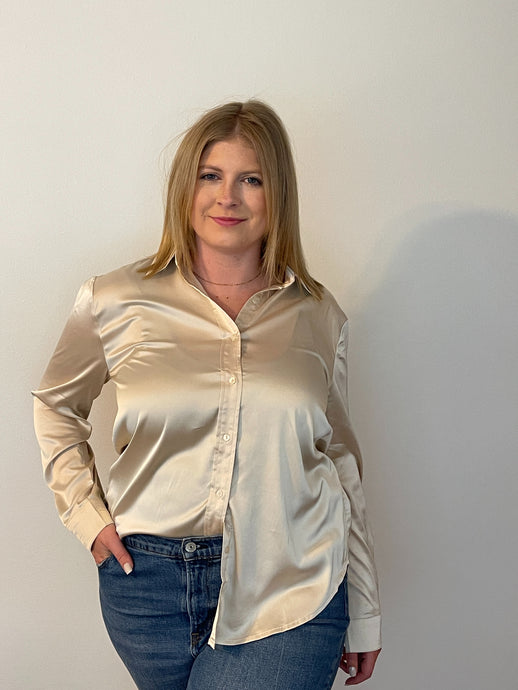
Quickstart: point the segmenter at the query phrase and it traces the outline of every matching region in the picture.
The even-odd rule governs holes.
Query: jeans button
[[[188,542],[185,546],[185,550],[190,553],[194,552],[197,548],[196,544],[193,542]]]

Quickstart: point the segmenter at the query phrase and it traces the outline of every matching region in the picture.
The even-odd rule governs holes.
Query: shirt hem
[[[331,594],[316,610],[289,623],[269,629],[265,631],[237,638],[223,642],[218,641],[216,635],[212,633],[207,644],[214,649],[219,646],[235,646],[258,640],[296,628],[316,618],[329,604],[337,592],[340,585],[344,579],[348,568],[347,564],[339,576],[336,584],[331,590]]]

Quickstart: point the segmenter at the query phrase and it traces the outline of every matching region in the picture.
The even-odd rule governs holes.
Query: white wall
[[[204,109],[229,98],[256,95],[270,102],[284,119],[293,137],[299,169],[305,243],[312,271],[332,289],[352,319],[351,400],[354,421],[366,455],[365,486],[376,540],[385,617],[384,648],[375,677],[363,686],[372,690],[512,690],[518,674],[516,572],[518,409],[518,173],[518,11],[516,2],[499,0],[363,0],[224,0],[147,0],[3,0],[0,17],[2,243],[3,405],[1,506],[3,535],[0,687],[19,690],[133,687],[110,646],[99,616],[95,569],[87,552],[60,525],[42,478],[32,429],[30,388],[36,386],[81,281],[154,251],[160,235],[163,173],[169,158],[163,147]],[[111,459],[108,414],[114,407],[110,392],[96,408],[96,448],[102,463]]]

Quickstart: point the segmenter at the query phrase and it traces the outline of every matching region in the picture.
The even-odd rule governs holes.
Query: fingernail
[[[132,571],[133,569],[130,563],[125,563],[123,566],[124,571],[128,576]]]
[[[356,667],[352,666],[349,666],[348,668],[348,672],[349,676],[354,677],[357,675],[357,671]]]

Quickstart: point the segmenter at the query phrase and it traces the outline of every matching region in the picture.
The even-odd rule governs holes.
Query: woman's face
[[[208,146],[201,157],[191,212],[191,223],[196,235],[198,250],[202,249],[231,255],[246,254],[255,254],[259,257],[262,241],[266,231],[266,204],[262,173],[254,150],[239,138],[214,143]]]

